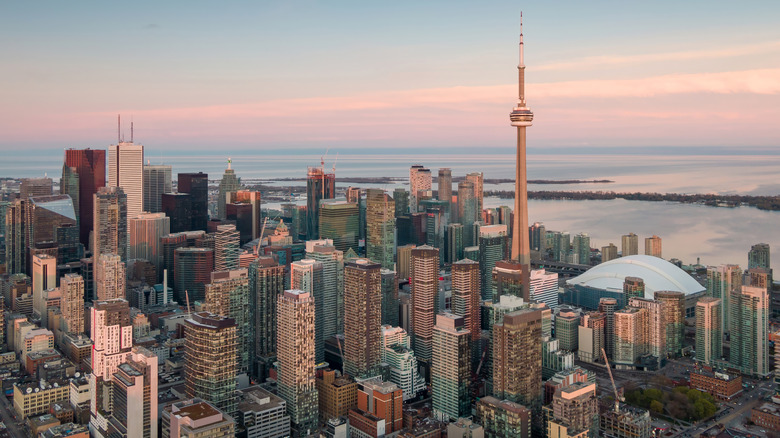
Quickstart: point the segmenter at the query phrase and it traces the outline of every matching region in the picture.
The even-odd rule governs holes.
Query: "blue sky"
[[[537,117],[528,142],[549,147],[617,146],[777,146],[780,84],[780,2],[443,2],[307,2],[3,2],[0,8],[0,140],[0,151],[20,146],[43,149],[75,146],[103,147],[115,140],[115,114],[135,120],[137,139],[148,146],[174,150],[222,148],[248,149],[379,146],[404,148],[433,147],[511,147],[513,134],[507,120],[515,95],[519,10],[524,10],[528,100]]]

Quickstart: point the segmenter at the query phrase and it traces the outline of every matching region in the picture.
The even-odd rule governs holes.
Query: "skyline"
[[[556,148],[681,146],[774,147],[780,131],[772,122],[780,113],[775,101],[780,89],[780,35],[772,22],[780,7],[770,2],[712,5],[708,4],[623,5],[617,10],[605,2],[586,5],[567,3],[564,8],[496,2],[488,6],[463,3],[369,5],[348,2],[335,5],[303,2],[295,3],[233,4],[226,7],[163,5],[122,9],[114,5],[49,5],[49,13],[42,17],[25,4],[2,5],[0,36],[14,43],[0,49],[0,54],[11,61],[4,68],[8,90],[0,95],[0,150],[16,148],[104,147],[116,140],[115,114],[122,113],[127,139],[130,119],[135,122],[135,139],[149,148],[174,152],[185,148],[202,153],[217,145],[232,151],[306,150],[329,147],[347,150],[365,147],[409,149],[491,147],[510,152],[514,140],[503,121],[513,94],[520,8],[525,12],[525,28],[528,93],[539,115],[528,148]]]

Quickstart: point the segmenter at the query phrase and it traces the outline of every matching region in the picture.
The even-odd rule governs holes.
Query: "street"
[[[26,431],[21,428],[14,418],[14,413],[12,405],[10,401],[3,395],[0,399],[3,399],[0,402],[0,415],[8,431],[14,437],[18,437],[27,436]]]

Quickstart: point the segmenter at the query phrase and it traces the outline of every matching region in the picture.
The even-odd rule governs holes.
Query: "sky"
[[[150,148],[187,152],[257,151],[264,152],[322,149],[368,151],[372,149],[485,151],[512,152],[515,135],[507,116],[516,102],[519,16],[523,9],[528,104],[536,116],[528,134],[529,150],[665,148],[780,148],[780,1],[531,2],[505,1],[433,1],[89,2],[0,2],[0,152],[106,146],[117,141],[117,114],[122,114],[125,139],[129,139],[129,121],[135,122],[135,140]]]

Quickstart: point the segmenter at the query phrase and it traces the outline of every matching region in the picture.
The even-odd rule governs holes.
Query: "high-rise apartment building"
[[[228,157],[228,167],[225,171],[220,182],[219,187],[217,214],[217,218],[224,221],[227,217],[226,205],[228,193],[237,191],[241,185],[240,179],[235,174],[235,172],[232,168],[232,160]]]
[[[91,246],[94,260],[101,254],[106,253],[119,255],[122,260],[126,260],[127,254],[127,220],[129,212],[127,201],[127,197],[122,188],[118,187],[101,187],[94,196],[93,228],[93,241]]]
[[[544,269],[536,269],[531,271],[530,280],[530,295],[529,300],[545,303],[552,311],[559,307],[558,292],[558,273],[548,272]]]
[[[580,233],[574,236],[572,246],[571,263],[577,264],[590,265],[590,236],[586,233]]]
[[[233,415],[236,410],[236,398],[235,394],[237,367],[237,332],[234,320],[225,316],[217,315],[206,312],[192,313],[185,321],[184,328],[184,375],[185,389],[188,397],[197,397],[211,402],[218,408],[229,415]]]
[[[77,335],[85,333],[85,328],[84,313],[85,309],[84,304],[84,280],[82,276],[74,273],[67,273],[60,279],[61,301],[61,308],[63,324],[63,332]]]
[[[354,423],[356,429],[360,430],[364,433],[369,432],[364,426],[368,423],[384,421],[386,434],[391,434],[400,430],[403,424],[402,409],[403,396],[402,391],[397,385],[389,382],[383,382],[378,378],[358,381],[358,399],[357,408],[350,411],[349,417],[353,436],[365,436],[354,431],[352,424]],[[365,419],[371,420],[367,423]]]
[[[621,236],[621,256],[626,257],[624,256],[637,255],[638,253],[638,236],[633,233],[629,233],[629,234]]]
[[[469,416],[471,409],[471,403],[469,385],[471,374],[471,358],[470,343],[471,333],[465,325],[464,317],[448,313],[439,313],[433,332],[433,358],[431,366],[431,379],[433,395],[432,400],[434,415],[443,421],[447,421]]]
[[[529,228],[529,242],[531,250],[539,251],[541,256],[544,257],[547,249],[546,242],[546,228],[542,222],[536,222]]]
[[[606,317],[603,313],[597,312],[589,312],[582,316],[578,330],[578,346],[577,357],[580,361],[589,362],[598,362],[602,360],[602,349],[605,349],[606,345],[605,333]]]
[[[414,338],[414,350],[419,360],[430,361],[432,357],[432,340],[435,317],[438,311],[439,273],[439,250],[426,245],[411,250],[411,288],[412,310],[412,330]]]
[[[565,263],[570,263],[571,235],[567,230],[562,232],[553,232],[554,237],[553,242],[553,259]]]
[[[313,259],[304,259],[292,263],[290,268],[291,274],[291,279],[290,284],[292,289],[299,290],[310,293],[315,307],[314,313],[315,317],[314,343],[315,349],[315,356],[318,363],[324,360],[324,319],[334,315],[325,315],[324,310],[324,293],[323,264]]]
[[[548,437],[583,437],[594,437],[598,436],[599,417],[598,402],[595,383],[576,382],[571,385],[557,389],[553,396],[546,428]]]
[[[78,209],[80,242],[87,248],[90,244],[90,232],[93,226],[94,202],[94,196],[100,188],[106,186],[106,161],[105,150],[99,150],[85,149],[81,150],[71,149],[65,149],[65,166],[75,169],[78,176],[79,192],[78,197],[71,197],[75,200],[78,199]]]
[[[600,298],[598,309],[599,312],[605,315],[605,324],[604,328],[605,336],[605,350],[609,358],[614,358],[615,339],[614,338],[615,334],[614,315],[618,308],[617,300],[613,298],[605,298]]]
[[[416,397],[417,393],[425,388],[425,383],[423,378],[418,373],[418,364],[414,353],[411,349],[411,343],[406,331],[399,327],[393,327],[385,325],[381,327],[382,334],[381,343],[381,358],[382,362],[388,364],[390,368],[390,376],[389,380],[399,386],[403,392],[403,397],[405,401]]]
[[[125,264],[118,255],[103,253],[98,256],[94,266],[95,290],[97,299],[102,300],[107,300],[120,298],[125,300],[126,296],[126,285],[127,281],[126,268]]]
[[[254,327],[251,313],[250,300],[250,291],[248,271],[245,267],[230,271],[216,271],[211,273],[211,282],[205,285],[205,297],[204,310],[214,314],[226,316],[234,320],[237,334],[237,372],[248,374],[252,369],[255,354],[254,349]]]
[[[760,243],[752,246],[748,254],[748,269],[757,268],[762,268],[771,269],[770,256],[770,248],[769,244],[764,243]]]
[[[277,321],[278,388],[279,396],[285,400],[294,430],[301,436],[305,436],[317,429],[318,407],[318,395],[316,390],[315,373],[315,299],[311,293],[300,290],[288,290],[278,296],[277,310],[278,314]]]
[[[45,323],[46,313],[46,303],[44,297],[44,292],[48,290],[56,287],[57,271],[56,257],[46,254],[32,255],[32,282],[33,304],[34,313],[40,315]]]
[[[430,192],[432,187],[432,179],[430,170],[421,165],[414,165],[410,167],[409,181],[410,185],[409,208],[409,213],[415,213],[419,211],[418,209],[419,201],[424,198],[426,193]]]
[[[452,198],[452,173],[450,168],[440,168],[438,174],[437,189],[438,187],[438,199],[441,201],[451,202]]]
[[[96,300],[91,310],[91,330],[90,334],[92,341],[91,358],[92,372],[89,377],[90,383],[90,391],[92,395],[90,404],[91,420],[92,425],[104,425],[107,421],[103,413],[112,411],[112,402],[109,389],[105,388],[104,382],[113,380],[114,376],[120,364],[124,362],[133,345],[133,329],[129,314],[129,303],[123,299]]]
[[[108,178],[107,185],[110,187],[120,187],[127,197],[127,217],[134,217],[143,212],[143,205],[144,149],[143,145],[121,141],[117,144],[108,147]]]
[[[662,308],[661,312],[664,325],[666,338],[665,342],[666,350],[666,355],[670,357],[676,357],[681,355],[683,346],[685,311],[685,296],[682,292],[676,291],[656,291],[654,294],[655,300],[662,303]]]
[[[530,284],[528,290],[529,296],[523,296],[524,290],[522,286],[523,276],[522,265],[515,261],[504,260],[496,262],[492,276],[493,292],[493,301],[499,300],[501,296],[510,295],[521,298],[526,302],[530,301]]]
[[[645,239],[645,255],[655,256],[661,258],[662,256],[662,239],[656,235],[652,235],[654,236]]]
[[[479,220],[478,213],[478,201],[475,195],[473,181],[463,180],[458,183],[458,191],[457,195],[458,201],[458,219],[464,227],[464,238],[466,246],[476,245],[478,236],[473,235],[472,227],[473,223]]]
[[[522,404],[534,410],[541,407],[542,399],[542,348],[541,343],[542,321],[542,312],[538,309],[522,309],[504,315],[501,323],[493,326],[493,394],[499,398]]]
[[[394,200],[382,190],[376,189],[368,189],[366,199],[366,254],[369,259],[379,264],[386,269],[394,269],[395,237],[395,229]]]
[[[161,206],[161,197],[164,193],[168,193],[172,192],[172,166],[168,165],[154,165],[148,164],[143,166],[143,212],[157,213],[162,211]]]
[[[483,196],[484,176],[482,172],[474,172],[466,175],[466,180],[472,183],[474,197],[476,201],[476,215],[478,221],[481,216],[481,213],[484,208],[483,203]]]
[[[477,343],[481,336],[480,282],[479,263],[468,259],[464,259],[452,264],[451,272],[452,290],[452,313],[463,317],[463,322],[464,326],[470,333],[470,338],[473,343]]]
[[[645,298],[645,284],[643,279],[638,277],[627,276],[624,280],[623,285],[623,290],[624,300],[626,304],[633,298]]]
[[[722,340],[722,329],[720,325],[722,320],[720,313],[722,312],[722,303],[721,299],[712,297],[702,297],[697,301],[695,310],[696,320],[695,348],[696,354],[696,360],[704,364],[711,366],[714,360],[718,360],[723,357]]]
[[[262,378],[266,376],[270,366],[276,357],[277,330],[277,297],[284,292],[285,267],[281,265],[271,256],[260,256],[249,266],[249,275],[252,301],[250,305],[253,309],[255,337],[255,348],[257,359],[261,365],[256,374]]]
[[[208,175],[204,173],[201,172],[197,173],[179,173],[177,189],[179,193],[189,193],[191,209],[191,224],[189,230],[193,231],[198,230],[207,231],[207,225],[209,217],[208,198]]]
[[[119,365],[114,375],[112,389],[112,400],[113,410],[109,419],[108,426],[109,435],[113,435],[146,438],[157,438],[158,388],[158,359],[157,355],[143,347],[135,346],[127,356],[124,362]]]
[[[601,248],[601,262],[603,263],[618,258],[617,248],[614,244],[610,243],[610,244]]]
[[[739,369],[742,373],[759,377],[765,377],[772,371],[769,367],[768,333],[769,303],[767,290],[764,288],[748,286],[742,286],[740,290],[732,290],[731,295],[731,337],[729,361],[733,367]]]
[[[625,307],[622,309],[614,312],[614,346],[613,361],[616,367],[620,369],[633,369],[635,366],[639,357],[645,353],[645,347],[647,343],[646,329],[648,326],[648,313],[646,309],[631,307]]]
[[[319,221],[320,207],[321,200],[328,199],[333,199],[335,196],[335,173],[325,173],[324,168],[313,167],[309,167],[307,174],[307,199],[306,222],[307,240],[320,239]]]
[[[707,269],[707,296],[722,299],[722,318],[721,327],[725,333],[729,332],[731,325],[730,323],[732,302],[731,292],[740,290],[743,283],[743,278],[742,271],[739,265],[727,264],[728,265],[710,266]]]
[[[322,293],[321,307],[323,316],[321,322],[323,342],[327,341],[330,337],[338,333],[344,333],[344,287],[345,283],[344,272],[344,261],[343,252],[335,248],[330,241],[324,240],[307,241],[306,245],[307,249],[306,258],[322,263]]]
[[[520,404],[506,400],[501,400],[492,396],[488,396],[480,399],[476,404],[476,420],[485,428],[485,437],[492,438],[530,438],[532,435],[532,412],[524,406]]]
[[[673,316],[668,315],[664,312],[670,311],[670,302],[663,302],[659,300],[634,297],[628,300],[628,306],[646,309],[647,326],[643,328],[645,341],[644,352],[653,356],[660,362],[661,359],[667,357],[667,335],[668,324],[673,320]],[[674,338],[670,340],[674,343]]]
[[[490,225],[480,227],[478,238],[480,261],[479,259],[481,282],[481,286],[484,299],[498,299],[494,296],[493,273],[493,269],[499,261],[507,259],[508,240],[507,225]]]
[[[464,228],[462,224],[458,223],[448,224],[446,229],[447,239],[446,243],[447,253],[445,262],[451,264],[463,259],[464,255],[465,242],[464,239]]]
[[[581,315],[579,310],[566,307],[560,307],[555,318],[555,337],[559,340],[560,349],[567,351],[578,351],[578,328],[580,324]]]
[[[241,250],[240,245],[240,238],[239,233],[236,229],[235,225],[230,224],[218,225],[215,239],[214,266],[216,271],[222,271],[238,269],[239,265],[238,259]]]
[[[164,213],[145,213],[132,218],[128,218],[129,231],[128,254],[128,260],[137,259],[143,259],[148,261],[155,266],[159,278],[162,278],[163,262],[163,256],[160,244],[160,239],[171,233],[170,220]]]
[[[345,313],[344,332],[344,373],[357,378],[363,378],[373,375],[381,359],[380,349],[381,339],[381,284],[380,265],[367,259],[358,259],[346,264],[344,269],[345,287],[345,308],[350,310]]]

